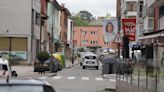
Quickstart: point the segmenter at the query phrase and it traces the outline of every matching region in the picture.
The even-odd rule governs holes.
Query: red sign
[[[131,41],[135,41],[136,33],[136,19],[132,18],[134,19],[128,18],[124,19],[122,19],[122,26],[123,24],[122,28],[124,32],[124,35],[128,36],[130,42]]]

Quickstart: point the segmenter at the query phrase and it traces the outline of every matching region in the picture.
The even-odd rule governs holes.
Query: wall
[[[158,29],[163,30],[164,28],[164,16],[163,16],[159,19],[160,23],[159,22],[160,28]]]
[[[0,21],[1,19],[0,24],[0,34],[3,35],[12,35],[10,34],[19,35],[30,35],[31,33],[31,0],[1,0],[0,3]],[[8,29],[8,34],[7,32]]]
[[[103,35],[102,26],[93,26],[81,27],[75,26],[74,29],[74,41],[77,41],[77,44],[73,44],[77,47],[92,46],[101,46],[103,48],[109,48],[109,44],[105,44],[103,39]],[[82,40],[87,40],[88,41],[86,45],[84,44],[82,44]],[[95,44],[91,44],[91,41],[96,41],[99,43]],[[80,31],[82,30],[83,31],[87,31],[87,34],[85,35]],[[93,31],[97,33],[93,35],[91,35],[91,32],[94,32]],[[114,45],[111,47],[116,48]]]

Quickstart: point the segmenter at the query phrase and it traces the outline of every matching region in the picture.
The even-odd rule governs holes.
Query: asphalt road
[[[82,68],[80,65],[78,65],[74,67],[69,69],[65,69],[60,72],[55,76],[47,77],[40,77],[39,79],[45,80],[47,81],[55,88],[56,92],[104,92],[104,89],[107,88],[114,88],[115,86],[115,78],[114,76],[110,76],[112,77],[108,79],[106,78],[102,78],[101,71],[101,65],[99,70],[97,70],[93,68],[88,68],[84,70]]]
[[[113,75],[109,75],[108,78],[103,78],[101,73],[102,69],[101,65],[100,63],[99,70],[94,69],[96,68],[91,68],[81,69],[83,68],[79,65],[77,65],[71,68],[66,68],[56,74],[49,73],[42,74],[34,73],[31,68],[30,71],[31,71],[30,73],[26,73],[24,74],[20,72],[19,77],[28,78],[32,78],[44,80],[48,82],[53,86],[56,91],[57,92],[105,92],[104,88],[115,88],[115,76]],[[107,92],[109,92],[108,90]]]

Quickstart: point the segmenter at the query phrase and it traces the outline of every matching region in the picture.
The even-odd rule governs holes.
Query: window
[[[129,2],[127,2],[127,11],[135,11],[136,10],[136,6],[135,3]]]
[[[91,35],[95,35],[97,33],[95,31],[91,31]]]
[[[160,17],[164,16],[164,6],[161,6],[159,10]]]
[[[143,1],[140,1],[139,13],[139,17],[142,17],[143,13],[142,15],[143,11]]]
[[[40,13],[38,13],[36,12],[35,20],[35,24],[40,25],[41,23],[40,24],[41,20],[41,16]]]
[[[96,59],[96,56],[85,56],[85,59]]]
[[[104,42],[105,45],[108,45],[108,42]]]
[[[82,40],[82,44],[87,44],[87,40]]]
[[[148,28],[149,32],[152,32],[154,27],[154,19],[150,17],[149,19],[148,17]]]

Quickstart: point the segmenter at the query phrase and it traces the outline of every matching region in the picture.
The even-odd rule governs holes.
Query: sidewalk
[[[78,65],[80,63],[76,60],[74,60],[74,64],[72,66],[72,61],[71,61],[67,59],[65,63],[67,69],[68,68],[72,68],[74,66]]]

